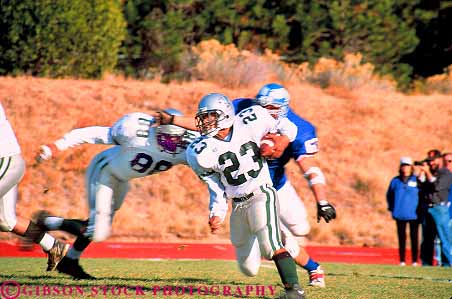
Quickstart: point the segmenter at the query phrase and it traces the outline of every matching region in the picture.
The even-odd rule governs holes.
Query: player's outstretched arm
[[[326,197],[326,181],[324,175],[322,171],[318,165],[317,157],[313,155],[309,156],[304,156],[300,158],[296,161],[308,182],[317,203],[317,222],[321,222],[320,221],[322,217],[327,223],[332,220],[336,218],[336,211],[333,205],[329,203]]]
[[[182,127],[188,129],[188,130],[197,131],[197,129],[195,121],[195,117],[194,115],[182,116],[178,116],[172,115],[168,113],[163,110],[158,110],[160,111],[155,111],[150,113],[154,118],[156,123],[159,125],[174,125]]]
[[[61,152],[73,147],[86,143],[97,144],[114,144],[110,134],[110,127],[105,127],[96,126],[92,127],[81,128],[75,129],[67,133],[61,138],[52,143],[46,144],[40,146],[39,151],[36,156],[36,161],[39,163],[45,160],[49,160],[56,156]]]

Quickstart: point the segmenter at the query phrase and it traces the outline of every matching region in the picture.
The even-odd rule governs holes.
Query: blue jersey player
[[[326,201],[325,186],[325,178],[317,163],[315,156],[319,150],[315,127],[310,123],[293,112],[289,107],[290,96],[286,89],[278,84],[273,83],[262,86],[255,99],[245,98],[234,99],[233,104],[237,113],[253,105],[258,104],[264,107],[277,119],[287,118],[297,126],[298,132],[295,140],[291,142],[280,158],[267,160],[274,187],[277,189],[280,203],[280,216],[282,224],[282,229],[286,247],[295,259],[296,263],[308,271],[310,275],[310,285],[325,287],[324,272],[320,265],[311,259],[303,247],[299,246],[296,237],[302,237],[309,233],[310,228],[305,207],[286,175],[285,166],[291,159],[295,160],[308,181],[317,203],[318,211],[318,222],[322,216],[328,222],[335,218],[335,208]]]

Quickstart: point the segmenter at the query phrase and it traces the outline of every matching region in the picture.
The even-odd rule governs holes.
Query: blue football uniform
[[[315,128],[312,124],[296,114],[289,108],[287,118],[297,126],[298,130],[296,138],[293,142],[290,143],[280,158],[268,160],[268,165],[274,187],[278,190],[286,183],[287,179],[285,172],[285,166],[290,160],[292,158],[296,160],[301,156],[314,154],[318,152],[318,141]],[[249,98],[239,98],[232,101],[235,109],[235,114],[255,104],[254,100]]]

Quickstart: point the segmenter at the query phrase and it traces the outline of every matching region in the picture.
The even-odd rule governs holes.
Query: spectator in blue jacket
[[[413,173],[413,160],[409,157],[402,157],[400,160],[399,175],[393,178],[390,183],[386,196],[388,205],[388,209],[392,214],[392,218],[396,221],[399,247],[400,266],[405,266],[406,238],[406,227],[409,223],[410,230],[412,265],[416,267],[418,256],[418,239],[419,223],[417,213],[417,209],[419,201],[419,190],[417,184],[417,178]]]

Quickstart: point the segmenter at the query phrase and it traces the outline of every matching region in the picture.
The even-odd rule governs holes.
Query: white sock
[[[39,244],[43,249],[45,251],[49,251],[53,246],[55,242],[55,238],[50,235],[47,233],[45,233],[43,237],[39,243]]]
[[[71,259],[72,259],[76,260],[80,258],[80,257],[83,252],[84,251],[79,251],[74,249],[74,247],[71,247],[66,256]]]
[[[49,230],[59,230],[64,220],[64,218],[52,216],[48,217],[44,220],[44,223]]]

